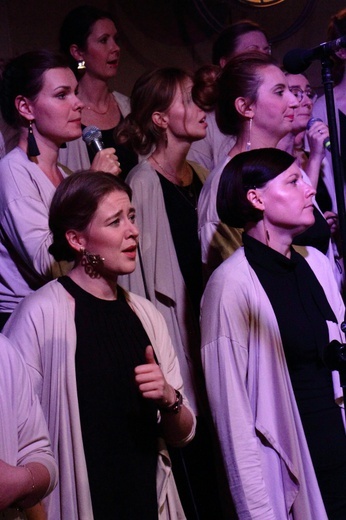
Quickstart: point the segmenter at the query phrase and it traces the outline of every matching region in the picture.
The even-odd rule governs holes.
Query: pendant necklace
[[[190,185],[184,186],[181,184],[176,184],[176,182],[171,182],[175,188],[184,200],[192,207],[197,211],[197,207],[198,199],[193,176],[192,181]],[[177,181],[176,177],[172,174],[171,174],[157,161],[153,155],[150,155],[152,159],[167,176],[176,181]]]

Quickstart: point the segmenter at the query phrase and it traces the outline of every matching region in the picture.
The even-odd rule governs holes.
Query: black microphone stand
[[[323,355],[323,359],[325,364],[329,369],[333,371],[335,370],[339,372],[340,382],[340,386],[342,387],[343,393],[344,406],[346,406],[346,344],[340,342],[336,340],[334,340],[325,347]]]
[[[346,262],[346,219],[344,191],[344,177],[339,148],[339,143],[337,131],[335,108],[333,88],[334,83],[332,77],[332,62],[330,57],[326,56],[321,59],[322,69],[322,80],[324,87],[328,123],[330,136],[332,161],[334,176],[335,187],[340,229],[341,245],[344,262]]]

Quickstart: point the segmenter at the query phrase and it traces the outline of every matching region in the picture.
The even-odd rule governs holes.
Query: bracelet
[[[31,492],[34,492],[35,490],[35,481],[33,473],[31,469],[26,465],[22,465],[19,467],[22,467],[26,469],[29,473],[32,481],[32,487]]]
[[[183,398],[181,394],[178,390],[174,389],[176,395],[176,399],[174,403],[173,404],[166,407],[159,408],[162,413],[171,413],[178,414],[182,406],[183,402]]]

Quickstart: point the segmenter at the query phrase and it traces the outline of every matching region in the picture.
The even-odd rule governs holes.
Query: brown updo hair
[[[295,158],[286,152],[275,148],[262,148],[252,150],[238,154],[226,165],[221,175],[217,195],[217,210],[220,220],[231,227],[240,228],[244,228],[247,223],[260,221],[263,217],[263,212],[255,208],[247,198],[247,192],[253,188],[262,188],[270,181],[289,168],[294,163]]]
[[[131,201],[132,195],[132,190],[125,182],[118,177],[106,172],[88,170],[75,173],[63,180],[57,188],[54,194],[51,204],[49,214],[49,225],[53,238],[49,251],[57,261],[72,261],[76,259],[76,253],[70,246],[66,238],[66,232],[72,229],[78,231],[84,231],[91,221],[102,199],[106,196],[114,191],[125,192]]]
[[[152,116],[154,112],[164,112],[168,110],[172,103],[178,88],[183,86],[187,79],[192,79],[192,75],[186,71],[178,68],[170,67],[165,68],[159,68],[145,73],[136,80],[131,95],[131,112],[119,126],[115,136],[116,141],[122,144],[129,144],[137,153],[145,155],[149,153],[164,137],[165,131],[156,125],[152,120]]]
[[[213,66],[205,66],[195,73],[196,80],[193,90],[193,96],[196,101],[202,108],[210,110],[215,109],[216,121],[222,133],[236,136],[239,134],[244,119],[238,112],[235,106],[235,102],[238,97],[243,97],[247,99],[249,104],[253,103],[257,100],[258,90],[263,81],[263,69],[270,65],[274,65],[279,67],[277,63],[270,55],[259,52],[252,51],[252,52],[240,54],[229,60],[223,69]]]

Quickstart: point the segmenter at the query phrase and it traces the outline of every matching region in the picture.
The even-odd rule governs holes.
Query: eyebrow
[[[105,222],[111,221],[120,216],[122,216],[120,215],[126,212],[122,209],[120,210],[106,218]],[[135,209],[134,206],[131,206],[126,213],[126,214],[135,213]]]
[[[72,87],[69,85],[59,85],[59,86],[54,88],[53,91],[56,91],[60,89],[71,90],[72,90]],[[74,88],[73,90],[75,90]]]

